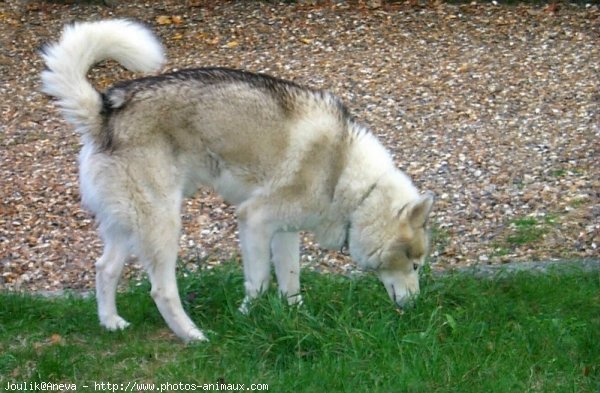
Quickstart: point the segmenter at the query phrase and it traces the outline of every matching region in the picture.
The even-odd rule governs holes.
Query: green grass
[[[350,279],[339,276],[303,272],[305,306],[299,308],[286,306],[273,290],[254,304],[248,317],[240,314],[236,310],[242,298],[242,279],[239,267],[232,264],[179,279],[186,309],[210,337],[211,342],[185,346],[172,336],[151,301],[146,283],[119,296],[120,313],[134,325],[124,332],[110,333],[98,327],[94,299],[71,298],[52,300],[13,294],[0,294],[0,392],[11,382],[68,382],[77,384],[79,391],[93,391],[93,382],[130,383],[243,383],[247,389],[253,383],[267,384],[271,392],[596,392],[600,390],[600,278],[598,273],[573,272],[538,276],[523,273],[490,280],[481,280],[457,274],[440,277],[425,276],[422,281],[423,293],[413,308],[401,314],[394,309],[380,284],[371,276]]]
[[[550,227],[556,224],[556,216],[550,215],[545,217],[542,221],[532,217],[527,217],[516,219],[511,222],[511,227],[514,232],[507,237],[507,243],[514,245],[523,245],[540,241],[548,231]]]

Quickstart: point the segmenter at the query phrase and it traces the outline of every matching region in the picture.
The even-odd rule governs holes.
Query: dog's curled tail
[[[159,70],[166,61],[162,45],[149,29],[140,24],[125,20],[117,19],[93,22],[77,23],[65,27],[58,42],[45,46],[41,52],[47,68],[42,74],[42,91],[59,99],[58,103],[66,119],[83,135],[100,132],[100,114],[103,105],[101,95],[86,78],[87,71],[95,64],[106,59],[116,60],[126,68],[135,72],[150,72]]]

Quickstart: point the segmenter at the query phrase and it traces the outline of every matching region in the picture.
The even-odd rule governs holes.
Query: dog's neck
[[[346,164],[340,175],[333,193],[330,210],[324,215],[324,219],[315,233],[324,247],[334,250],[340,250],[347,249],[352,225],[351,218],[354,212],[361,207],[372,193],[380,179],[387,174],[395,170],[390,154],[371,132],[357,124],[351,123],[347,131],[349,134]]]
[[[345,234],[344,240],[340,249],[340,252],[344,253],[348,253],[349,247],[349,243],[350,233],[352,222],[349,216],[346,221],[345,228],[344,230]],[[358,206],[357,204],[356,209],[360,208],[361,206],[371,195],[376,187],[378,180],[370,186],[364,194],[359,201]]]
[[[327,249],[344,252],[344,249],[348,250],[350,232],[352,225],[352,213],[361,207],[366,200],[371,196],[377,185],[377,180],[362,192],[359,199],[353,199],[351,204],[348,198],[342,199],[345,203],[341,209],[340,206],[331,207],[322,217],[318,225],[313,231],[320,245]],[[342,203],[340,200],[336,203]]]

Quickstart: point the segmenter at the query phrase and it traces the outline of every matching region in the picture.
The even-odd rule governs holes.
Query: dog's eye
[[[417,263],[413,264],[413,267],[414,271],[417,271],[419,268],[420,267],[419,264],[415,264]]]

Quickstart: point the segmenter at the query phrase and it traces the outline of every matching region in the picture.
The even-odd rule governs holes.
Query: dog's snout
[[[379,276],[385,287],[390,298],[398,310],[405,310],[412,307],[414,305],[414,301],[419,292],[418,277],[406,277],[400,274],[390,274],[387,272],[380,272]]]
[[[394,279],[393,275],[390,280],[388,280],[382,276],[386,289],[390,298],[397,308],[405,310],[412,307],[417,296],[418,296],[419,292],[418,281],[416,284],[409,282]]]
[[[413,295],[409,292],[407,293],[403,291],[397,291],[397,289],[393,284],[391,289],[392,295],[392,299],[396,306],[399,310],[403,310],[410,307],[413,301]],[[399,292],[403,292],[400,295]]]

